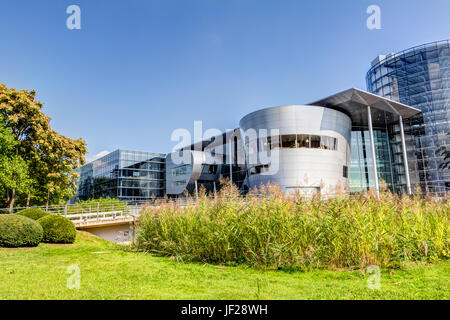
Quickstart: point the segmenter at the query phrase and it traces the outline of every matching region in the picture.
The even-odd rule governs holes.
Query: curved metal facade
[[[200,151],[186,150],[182,150],[183,153],[187,153],[187,159],[186,163],[173,159],[174,155],[179,152],[169,154],[166,159],[166,194],[182,194],[187,187],[190,183],[194,183],[201,176],[202,170],[202,166],[205,161],[205,157],[204,153]]]
[[[166,158],[166,194],[171,196],[183,194],[186,191],[191,194],[195,194],[203,187],[207,193],[212,193],[221,188],[220,177],[231,178],[233,182],[241,190],[247,190],[247,186],[245,182],[247,171],[245,165],[244,153],[240,136],[240,130],[236,129],[186,147],[168,154]]]
[[[310,193],[320,190],[324,193],[333,193],[337,185],[348,185],[346,174],[350,161],[351,118],[344,113],[333,109],[316,106],[291,105],[265,109],[254,112],[244,117],[240,122],[241,133],[247,155],[248,185],[250,189],[269,182],[277,183],[287,194],[297,190],[304,193]],[[264,164],[261,160],[266,153],[270,153],[270,165]],[[278,143],[271,132],[279,132]],[[254,130],[258,134],[256,139],[249,133]],[[249,159],[258,159],[252,163],[248,163]],[[259,132],[266,132],[266,137],[262,136]]]
[[[450,138],[447,134],[450,130],[450,40],[435,42],[409,49],[399,53],[378,57],[367,74],[366,78],[368,91],[417,108],[422,111],[422,115],[411,119],[405,129],[408,142],[408,162],[412,180],[418,182],[424,192],[441,194],[450,191],[450,172],[438,169],[443,160],[435,151],[442,146],[450,147]],[[393,169],[395,172],[394,177],[402,177],[400,148],[398,142],[399,127],[393,127],[390,131],[391,150],[395,161]]]

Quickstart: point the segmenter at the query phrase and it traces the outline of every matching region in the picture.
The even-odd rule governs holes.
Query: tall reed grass
[[[230,186],[222,188],[215,198],[201,194],[196,202],[192,201],[184,206],[174,201],[161,204],[159,208],[151,207],[145,208],[137,223],[136,246],[145,251],[189,260],[213,263],[247,264],[258,267],[281,268],[362,268],[368,265],[377,265],[381,267],[402,267],[406,262],[415,261],[431,262],[449,258],[449,198],[439,199],[397,196],[385,191],[377,198],[371,192],[354,197],[342,195],[324,201],[319,195],[307,200],[299,195],[285,196],[277,186],[267,186],[249,194],[245,199],[239,198],[237,190]]]

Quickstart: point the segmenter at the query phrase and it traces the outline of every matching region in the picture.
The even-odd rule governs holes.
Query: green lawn
[[[381,277],[381,289],[376,291],[367,289],[366,282],[369,275],[356,271],[323,271],[301,272],[265,271],[255,270],[244,267],[231,267],[177,262],[164,257],[158,257],[148,254],[123,251],[115,245],[83,232],[79,232],[76,243],[72,245],[55,245],[41,244],[38,248],[16,249],[0,249],[0,299],[450,299],[450,262],[429,266],[412,266],[402,271],[383,271]],[[81,271],[81,286],[79,290],[67,288],[67,268],[71,265],[78,265]]]

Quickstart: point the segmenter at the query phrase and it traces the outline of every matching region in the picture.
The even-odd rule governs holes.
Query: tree
[[[448,149],[444,146],[441,146],[436,152],[436,154],[443,157],[443,161],[440,165],[439,168],[443,170],[448,169],[450,169],[450,150],[446,150]],[[450,133],[448,133],[449,136],[450,138]]]
[[[18,142],[14,140],[10,130],[5,125],[3,119],[0,119],[0,192],[5,195],[6,204],[11,208],[15,202],[11,200],[15,198],[16,193],[26,193],[30,191],[30,182],[28,170],[28,165],[24,159],[15,153]],[[13,195],[10,190],[15,190]]]
[[[75,182],[78,176],[76,169],[85,163],[84,155],[87,151],[85,143],[82,139],[73,140],[61,135],[51,129],[50,118],[42,112],[43,104],[35,100],[36,92],[32,91],[10,89],[0,83],[0,115],[3,119],[5,127],[10,130],[14,143],[14,154],[24,160],[28,166],[28,173],[31,180],[28,184],[28,200],[33,196],[33,201],[39,204],[52,202],[59,202],[74,195],[76,187]],[[19,189],[14,185],[6,188],[8,206],[13,206],[18,193],[23,193],[23,189]]]
[[[84,141],[80,139],[73,140],[69,138],[59,135],[55,130],[48,133],[48,142],[42,146],[43,152],[39,161],[37,162],[39,175],[37,177],[40,185],[45,186],[46,192],[46,204],[48,205],[51,199],[56,203],[75,195],[76,186],[76,182],[80,175],[75,170],[84,164],[84,155],[87,151]]]

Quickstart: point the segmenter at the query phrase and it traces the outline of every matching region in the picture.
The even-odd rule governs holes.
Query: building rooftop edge
[[[375,61],[378,57],[383,56],[385,56],[385,58],[372,65],[367,74],[371,72],[373,69],[378,67],[382,64],[396,57],[404,55],[408,53],[417,49],[421,48],[425,49],[431,46],[440,44],[449,43],[450,43],[450,39],[443,39],[445,40],[440,40],[427,43],[415,46],[409,48],[395,53],[383,54],[377,56],[373,61]]]

